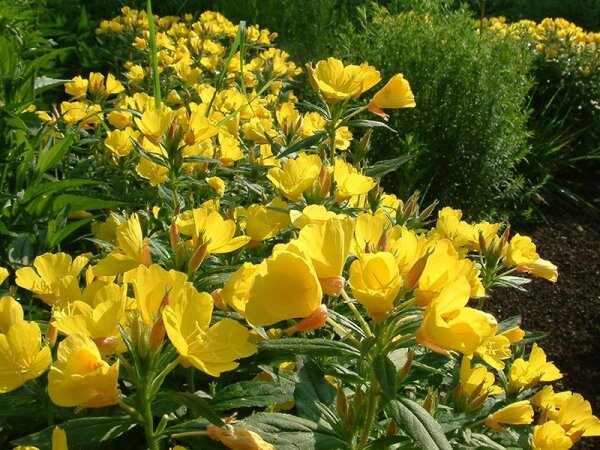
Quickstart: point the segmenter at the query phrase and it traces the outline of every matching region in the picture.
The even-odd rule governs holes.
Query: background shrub
[[[348,27],[340,37],[337,54],[345,60],[356,62],[367,61],[382,70],[384,78],[401,71],[409,81],[415,94],[417,106],[414,110],[393,114],[389,123],[399,134],[381,133],[374,141],[371,159],[385,159],[410,152],[414,157],[387,180],[405,197],[415,189],[427,189],[427,196],[469,211],[474,214],[478,211],[498,214],[517,197],[523,194],[524,181],[514,173],[516,165],[528,152],[526,122],[525,97],[531,85],[527,75],[528,58],[513,41],[475,33],[472,15],[465,10],[451,11],[446,8],[429,5],[421,11],[398,15],[388,14],[384,9],[376,9],[372,17],[357,27]]]

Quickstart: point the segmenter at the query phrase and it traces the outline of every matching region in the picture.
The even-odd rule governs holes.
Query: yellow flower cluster
[[[588,77],[592,73],[597,71],[600,64],[600,32],[587,32],[573,23],[561,18],[546,18],[539,23],[529,20],[522,20],[512,23],[508,23],[505,17],[495,17],[476,22],[479,29],[486,29],[490,31],[509,36],[517,40],[527,43],[536,56],[551,60],[556,60],[563,57],[569,59],[575,58],[581,73],[584,77]]]

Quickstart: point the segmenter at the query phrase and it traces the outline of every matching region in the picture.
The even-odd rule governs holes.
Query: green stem
[[[139,393],[142,404],[141,406],[142,416],[145,434],[148,447],[151,450],[159,450],[158,443],[155,438],[153,416],[151,408],[151,398],[149,394],[149,380],[145,380],[144,385]]]
[[[357,339],[348,331],[328,316],[326,320],[328,324],[329,324],[340,334],[344,337],[342,338],[347,338],[354,344],[358,347],[359,345],[360,347],[360,341]]]
[[[379,401],[379,395],[377,382],[374,376],[372,376],[371,379],[368,396],[367,415],[365,423],[358,446],[359,449],[365,447],[368,442],[373,426],[377,413],[377,408]]]
[[[187,369],[187,372],[188,390],[191,394],[195,393],[195,384],[194,377],[195,373],[194,371],[194,367],[191,367]]]
[[[357,319],[362,329],[367,337],[371,337],[372,333],[369,326],[360,313],[353,303],[352,299],[348,295],[344,289],[342,289],[341,294],[345,301],[345,302],[351,310],[354,315]]]
[[[152,69],[153,81],[153,91],[155,108],[159,110],[161,103],[161,95],[159,74],[157,57],[156,34],[154,23],[154,17],[152,11],[151,0],[147,0],[147,13],[149,37],[150,64]]]

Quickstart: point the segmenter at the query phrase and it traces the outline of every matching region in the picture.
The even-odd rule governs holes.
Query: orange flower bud
[[[292,333],[300,331],[311,331],[322,327],[326,322],[328,315],[327,307],[322,303],[315,311],[308,316],[304,318],[295,325],[291,327],[286,330],[287,333]]]
[[[344,287],[346,281],[344,277],[338,276],[337,277],[323,278],[318,278],[321,285],[323,292],[327,295],[336,297],[340,295],[341,291]]]

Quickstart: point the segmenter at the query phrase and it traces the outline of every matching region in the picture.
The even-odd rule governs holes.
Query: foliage
[[[381,119],[418,107],[408,80],[396,73],[383,85],[378,67],[327,58],[305,68],[316,102],[299,101],[292,89],[301,69],[273,44],[274,34],[257,26],[235,25],[217,12],[155,18],[149,0],[146,12],[124,8],[121,16],[100,23],[98,34],[120,65],[117,74],[93,72],[76,76],[64,84],[65,101],[37,110],[27,105],[13,110],[6,129],[10,158],[2,161],[4,204],[2,233],[14,238],[0,274],[0,340],[0,444],[42,449],[76,447],[182,448],[331,449],[516,447],[550,449],[558,442],[565,449],[584,436],[600,435],[600,421],[580,394],[554,392],[549,384],[563,376],[535,343],[542,335],[521,331],[518,316],[501,322],[483,310],[488,290],[505,287],[521,289],[531,274],[556,282],[558,268],[538,255],[534,242],[499,223],[467,223],[459,210],[445,207],[432,219],[435,203],[423,208],[416,193],[405,201],[383,191],[380,180],[407,161],[404,157],[372,162],[370,143],[376,133],[390,129]],[[3,224],[28,230],[20,237]]]
[[[403,196],[418,188],[426,188],[427,196],[459,206],[473,214],[501,214],[523,193],[524,181],[515,170],[517,165],[528,153],[525,100],[530,85],[527,72],[528,59],[514,42],[474,33],[471,15],[463,11],[452,11],[429,6],[425,11],[395,15],[376,8],[373,17],[357,28],[348,28],[341,38],[339,53],[347,59],[372,61],[387,75],[401,70],[414,86],[419,107],[412,111],[408,120],[392,120],[390,124],[399,134],[382,133],[374,141],[373,154],[379,159],[409,152],[414,157],[393,179],[390,185],[398,186]],[[515,64],[515,60],[522,60],[522,64]]]

